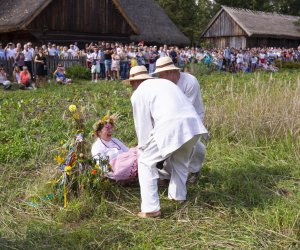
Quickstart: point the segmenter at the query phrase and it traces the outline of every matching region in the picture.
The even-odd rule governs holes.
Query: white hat
[[[180,70],[180,68],[176,67],[173,62],[171,58],[167,56],[166,57],[162,57],[157,60],[156,63],[156,69],[154,73],[152,74],[154,74],[165,71],[176,70]]]
[[[123,81],[124,84],[128,85],[131,82],[129,81],[142,80],[150,79],[155,78],[149,75],[147,70],[145,66],[135,66],[130,69],[129,79]]]

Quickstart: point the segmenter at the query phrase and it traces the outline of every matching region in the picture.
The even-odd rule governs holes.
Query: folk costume
[[[96,160],[99,165],[101,165],[100,160],[104,157],[108,157],[110,166],[112,167],[112,172],[106,174],[108,177],[118,182],[121,181],[131,181],[137,178],[137,161],[138,153],[136,148],[129,149],[123,142],[116,138],[111,138],[111,140],[107,141],[99,137],[98,137],[93,144],[91,149],[92,157]],[[93,128],[96,135],[97,133],[97,128],[102,125],[108,124],[115,125],[118,115],[116,114],[110,115],[108,112],[103,118],[94,124]]]
[[[170,81],[162,79],[153,79],[144,81],[140,84],[131,97],[135,128],[138,139],[138,147],[139,151],[138,168],[142,202],[141,207],[142,213],[152,213],[160,210],[159,199],[157,189],[157,180],[159,176],[156,164],[169,157],[171,166],[171,173],[170,182],[168,190],[168,198],[181,201],[186,199],[186,182],[188,174],[188,163],[193,147],[201,134],[206,134],[207,131],[191,103],[177,86]],[[141,78],[141,72],[136,74],[131,74]],[[137,66],[145,69],[144,72],[147,73],[146,68],[142,66]],[[128,80],[135,80],[134,76]],[[130,73],[135,69],[133,68]]]
[[[202,97],[199,83],[196,77],[188,73],[180,72],[180,77],[176,84],[185,95],[194,107],[198,115],[202,122],[204,118],[204,110]],[[191,155],[189,161],[189,173],[198,173],[200,170],[205,159],[206,148],[204,144],[199,139],[194,147]],[[157,60],[157,67],[154,73],[158,73],[163,71],[174,70],[181,70],[176,67],[173,63],[171,58],[167,57],[164,57]],[[167,160],[165,166],[164,170],[161,171],[162,177],[164,179],[169,179],[170,174],[169,169],[170,165],[169,160]]]

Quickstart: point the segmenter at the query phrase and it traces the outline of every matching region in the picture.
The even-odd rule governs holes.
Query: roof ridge
[[[300,16],[298,16],[288,15],[276,12],[270,12],[257,10],[253,10],[244,8],[237,7],[233,7],[222,5],[220,6],[225,10],[230,11],[234,11],[250,13],[256,15],[262,15],[260,14],[274,16],[294,18],[300,17]]]

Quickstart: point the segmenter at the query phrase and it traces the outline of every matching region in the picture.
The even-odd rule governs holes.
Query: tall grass
[[[286,139],[291,137],[295,139],[299,137],[300,127],[300,81],[299,76],[296,82],[284,81],[271,75],[268,80],[262,82],[260,74],[255,74],[253,78],[243,84],[242,88],[236,85],[234,76],[222,87],[218,84],[215,86],[216,94],[210,101],[209,105],[206,110],[206,121],[210,131],[213,136],[218,135],[221,137],[227,136],[235,140],[239,141],[243,140],[258,144],[262,141],[270,141],[278,139]]]
[[[50,193],[47,183],[56,172],[56,165],[53,159],[61,140],[66,140],[74,133],[72,124],[64,112],[71,103],[79,104],[86,109],[86,136],[90,133],[91,127],[95,120],[105,114],[107,109],[122,112],[116,135],[132,147],[136,142],[130,104],[130,90],[116,82],[111,83],[91,84],[87,82],[77,82],[72,86],[64,86],[52,85],[34,92],[0,92],[0,249],[299,249],[300,216],[299,112],[300,107],[299,98],[299,72],[283,71],[275,74],[264,73],[237,75],[218,73],[207,75],[199,75],[206,112],[205,123],[210,131],[211,139],[207,146],[207,158],[197,183],[188,186],[188,202],[184,205],[179,205],[168,200],[166,196],[167,188],[159,187],[163,217],[156,220],[139,220],[135,215],[139,210],[140,197],[138,185],[126,187],[106,183],[95,193],[86,192],[70,200],[69,206],[65,209],[44,198]],[[88,146],[93,142],[92,138],[87,136]]]

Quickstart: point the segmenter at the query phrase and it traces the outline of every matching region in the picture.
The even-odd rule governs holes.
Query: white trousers
[[[205,159],[206,148],[204,144],[202,143],[200,139],[199,139],[194,146],[191,152],[188,162],[188,171],[191,173],[198,173],[201,169],[203,163]],[[170,179],[171,177],[171,172],[172,164],[170,159],[167,159],[164,164],[164,165],[163,169],[159,170],[158,169],[160,179]]]
[[[194,145],[193,150],[190,157],[189,162],[189,172],[194,173],[198,173],[201,169],[203,163],[205,159],[206,150],[206,146],[200,141],[202,140],[198,140],[196,144]]]
[[[153,137],[151,137],[145,149],[140,151],[138,162],[138,173],[141,196],[141,211],[146,213],[149,212],[155,212],[160,210],[160,206],[158,193],[157,180],[159,178],[158,171],[155,164],[169,157],[170,181],[168,191],[168,198],[176,200],[186,200],[186,196],[187,192],[186,187],[186,182],[188,175],[188,166],[190,157],[194,146],[199,138],[198,134],[184,144],[178,149],[165,157],[161,156],[158,149],[157,144]]]

